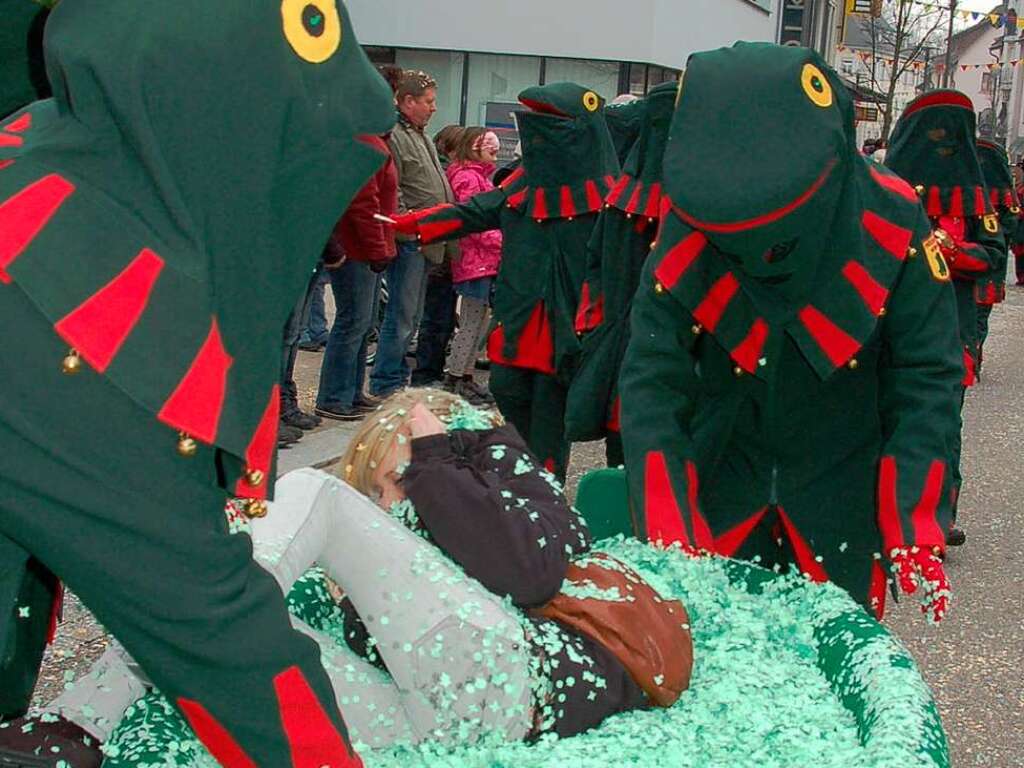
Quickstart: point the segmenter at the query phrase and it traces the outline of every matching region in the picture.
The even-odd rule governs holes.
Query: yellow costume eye
[[[812,64],[808,63],[804,67],[802,73],[802,86],[809,99],[816,105],[823,108],[831,107],[833,103],[833,92],[830,84],[821,70]]]
[[[583,95],[583,104],[586,109],[591,112],[595,112],[600,106],[600,98],[596,93],[589,91]]]
[[[281,9],[284,33],[290,45],[301,58],[312,63],[321,63],[329,59],[340,47],[342,36],[341,24],[335,0],[282,0]]]

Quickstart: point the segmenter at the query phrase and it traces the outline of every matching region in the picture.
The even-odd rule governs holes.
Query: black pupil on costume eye
[[[302,19],[305,30],[312,36],[317,37],[321,36],[325,32],[324,16],[323,12],[313,4],[305,5],[302,14]]]
[[[811,78],[811,83],[814,90],[820,93],[823,91],[823,86],[822,82],[819,77],[815,76]]]

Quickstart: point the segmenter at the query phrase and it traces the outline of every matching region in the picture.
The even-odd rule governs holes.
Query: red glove
[[[392,225],[396,232],[407,235],[417,235],[419,230],[418,222],[425,212],[410,212],[402,214],[398,214],[391,216],[395,224]]]
[[[915,547],[895,549],[889,555],[894,566],[900,589],[906,594],[913,595],[919,586],[923,588],[921,596],[921,609],[932,623],[939,623],[948,612],[949,602],[952,595],[950,584],[944,571],[942,559],[932,552]]]

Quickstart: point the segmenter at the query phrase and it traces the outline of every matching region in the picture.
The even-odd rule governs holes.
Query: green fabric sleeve
[[[920,256],[907,259],[901,275],[892,292],[882,327],[882,359],[879,371],[879,405],[883,435],[879,480],[879,523],[886,552],[907,545],[943,548],[951,514],[951,458],[960,426],[959,405],[963,371],[962,348],[958,333],[956,300],[951,282],[934,277],[926,256],[924,241],[930,234],[927,222],[921,221],[914,234]]]
[[[446,241],[501,228],[501,221],[506,199],[504,191],[499,188],[476,196],[461,204],[440,206],[418,220],[421,242],[425,244]]]

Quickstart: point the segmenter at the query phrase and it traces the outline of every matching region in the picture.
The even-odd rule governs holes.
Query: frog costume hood
[[[859,156],[855,143],[852,102],[835,72],[811,49],[741,42],[736,47],[692,55],[685,74],[665,156],[663,187],[669,202],[651,262],[658,287],[682,302],[696,318],[695,332],[711,332],[732,355],[738,371],[764,376],[771,366],[762,353],[777,332],[789,334],[822,379],[850,361],[874,331],[909,248],[919,214],[918,197],[908,184]],[[744,125],[772,126],[752,149]]]
[[[955,90],[938,90],[924,94],[908,104],[895,127],[886,158],[886,166],[915,187],[922,196],[928,216],[935,218],[946,216],[960,218],[983,216],[992,212],[976,147],[976,117],[972,101],[967,95]]]
[[[339,216],[384,158],[357,137],[386,132],[394,122],[393,95],[360,49],[341,0],[268,2],[183,0],[173,3],[107,0],[101,14],[89,0],[63,0],[51,15],[46,29],[45,54],[55,99],[35,104],[0,125],[0,291],[22,290],[53,324],[77,359],[104,375],[169,428],[169,449],[187,450],[196,441],[214,445],[230,457],[224,487],[239,496],[262,498],[268,494],[277,424],[277,382],[282,328]],[[174,69],[166,68],[168,47],[176,49]]]
[[[539,221],[573,217],[600,210],[619,170],[619,164],[604,116],[604,100],[594,92],[574,83],[561,82],[524,89],[518,100],[531,111],[517,113],[523,152],[522,166],[502,183],[510,205]]]
[[[978,140],[977,145],[977,152],[985,184],[989,194],[989,202],[993,209],[997,210],[1001,209],[1015,215],[1020,213],[1020,203],[1018,199],[1010,167],[1009,159],[1005,149],[989,140]]]

